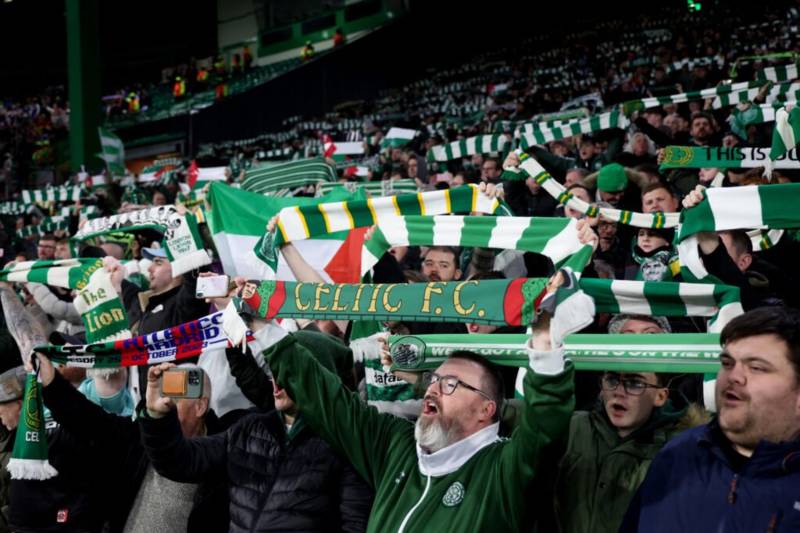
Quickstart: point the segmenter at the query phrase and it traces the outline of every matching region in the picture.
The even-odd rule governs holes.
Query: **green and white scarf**
[[[634,111],[646,109],[674,103],[683,103],[695,100],[702,100],[713,97],[723,97],[727,100],[732,100],[730,106],[740,101],[750,100],[750,97],[739,101],[738,96],[730,97],[731,93],[739,94],[745,92],[749,89],[759,88],[766,84],[762,81],[751,81],[731,84],[720,85],[716,87],[664,96],[651,97],[635,100],[627,101],[622,104],[624,112],[628,115]]]
[[[0,272],[0,280],[21,283],[33,282],[77,290],[74,303],[84,323],[88,342],[98,342],[108,340],[129,338],[131,334],[129,329],[127,316],[119,296],[111,283],[109,274],[103,267],[103,259],[67,259],[63,260],[33,261],[11,264]]]
[[[665,148],[664,157],[660,169],[681,168],[753,168],[767,166],[770,162],[772,152],[778,154],[774,161],[774,168],[787,169],[800,169],[800,157],[795,149],[782,152],[773,145],[773,149],[761,147],[725,147],[721,146],[709,147],[669,146]]]
[[[699,256],[696,234],[700,232],[758,228],[783,229],[800,229],[800,215],[795,207],[800,199],[800,184],[791,183],[759,186],[744,186],[729,188],[714,188],[705,190],[704,199],[699,204],[681,213],[681,224],[677,237],[681,265],[697,278],[702,279],[709,276]]]
[[[792,63],[790,64],[767,67],[758,72],[758,78],[776,83],[780,82],[784,82],[797,79],[798,77],[798,67],[797,63]]]
[[[278,317],[291,318],[354,320],[384,320],[418,322],[452,322],[517,326],[531,324],[537,304],[542,298],[548,280],[544,278],[516,279],[400,284],[339,284],[263,281],[246,292],[245,298],[235,298],[235,308],[240,309],[245,302],[249,312],[265,319]],[[663,316],[698,316],[710,318],[708,330],[716,333],[733,317],[742,313],[738,288],[719,284],[625,281],[583,278],[579,283],[580,289],[594,299],[597,312],[624,313]]]
[[[511,180],[521,180],[532,176],[541,187],[562,204],[591,217],[601,216],[609,220],[632,226],[646,228],[669,228],[677,226],[680,218],[680,213],[640,213],[610,208],[601,208],[575,197],[561,184],[557,181],[532,157],[524,153],[520,153],[521,162],[518,169],[510,168],[505,168],[501,178]]]
[[[169,205],[89,220],[76,234],[71,240],[75,244],[94,238],[117,232],[133,232],[144,229],[155,229],[164,232],[163,245],[171,264],[173,277],[180,275],[211,263],[211,258],[203,247],[203,241],[199,230],[196,216],[192,213],[180,214],[174,206]]]
[[[558,266],[585,246],[578,241],[576,228],[577,220],[570,218],[554,218],[455,216],[415,216],[393,217],[383,220],[378,226],[371,239],[365,242],[361,258],[362,276],[393,246],[444,246],[510,249],[540,253],[547,256]]]
[[[797,153],[796,148],[799,141],[800,143],[800,108],[794,107],[789,111],[784,107],[776,111],[771,150],[765,168],[765,175],[770,175],[772,169],[776,164],[779,159],[791,154],[790,150],[794,150],[795,163],[800,165],[797,161]]]
[[[59,474],[48,460],[48,447],[43,412],[42,389],[41,385],[38,381],[36,373],[30,372],[26,377],[24,394],[12,454],[7,466],[12,479],[44,480],[54,477]]]
[[[281,189],[299,187],[314,183],[335,182],[337,178],[336,170],[322,158],[319,157],[294,161],[266,164],[247,170],[242,185],[243,190],[262,194]]]
[[[517,130],[517,134],[520,140],[520,147],[526,149],[534,145],[567,138],[581,134],[588,134],[612,128],[627,128],[630,122],[625,115],[618,110],[607,112],[587,118],[567,121],[557,125],[547,125],[550,123],[524,123]]]
[[[708,333],[687,334],[575,334],[567,336],[564,341],[564,354],[574,363],[576,370],[627,372],[714,373],[719,370],[719,354],[721,350],[718,334]],[[392,370],[415,371],[436,369],[454,351],[467,350],[476,353],[499,365],[525,368],[529,365],[528,342],[531,336],[527,334],[433,334],[414,336],[394,336],[389,338],[390,350],[393,361]]]
[[[69,202],[74,203],[86,195],[86,189],[82,186],[63,186],[59,187],[50,187],[45,189],[33,190],[22,190],[21,193],[22,202],[26,204],[50,202]]]
[[[69,221],[67,218],[59,216],[45,218],[39,225],[29,225],[24,227],[16,232],[17,236],[23,239],[55,232],[58,231],[65,231],[69,229]]]
[[[334,202],[308,206],[287,207],[280,211],[277,222],[277,230],[274,236],[268,232],[258,243],[255,250],[256,256],[270,267],[272,271],[276,271],[278,257],[277,252],[282,244],[311,238],[322,235],[380,224],[383,220],[401,215],[435,215],[451,213],[478,212],[491,215],[499,208],[500,202],[485,195],[474,184],[445,190],[366,199],[343,202]]]
[[[29,213],[35,210],[37,206],[27,203],[23,202],[11,201],[0,203],[0,214],[5,215],[21,215]]]
[[[427,152],[427,159],[430,161],[436,161],[443,162],[460,159],[464,157],[477,154],[500,153],[505,153],[511,149],[512,141],[509,136],[503,135],[481,135],[455,141],[445,145],[434,146]]]

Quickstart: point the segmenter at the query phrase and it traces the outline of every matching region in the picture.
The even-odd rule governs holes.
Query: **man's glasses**
[[[630,378],[622,378],[618,375],[612,374],[607,374],[602,377],[602,386],[604,390],[611,391],[616,390],[621,383],[625,392],[628,394],[636,396],[643,394],[647,388],[654,388],[658,389],[666,387],[655,384],[651,384],[639,378],[632,377]]]
[[[438,383],[440,391],[443,395],[452,395],[459,385],[469,390],[474,391],[490,401],[494,401],[489,395],[479,389],[468,384],[460,380],[458,377],[450,375],[440,376],[435,373],[430,374],[429,385]]]

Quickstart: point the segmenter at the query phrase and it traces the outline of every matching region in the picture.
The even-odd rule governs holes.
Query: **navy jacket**
[[[669,442],[655,458],[624,519],[620,532],[653,532],[700,531],[717,533],[736,532],[800,532],[800,440],[779,444],[759,443],[750,459],[745,461],[734,452],[715,421],[685,432]]]

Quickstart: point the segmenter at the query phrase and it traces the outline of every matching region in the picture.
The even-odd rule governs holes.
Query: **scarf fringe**
[[[175,258],[171,263],[173,277],[186,273],[211,263],[212,261],[208,253],[205,249],[199,249]]]
[[[58,475],[58,471],[49,464],[48,460],[10,458],[7,468],[13,479],[40,480],[46,480],[54,477]]]

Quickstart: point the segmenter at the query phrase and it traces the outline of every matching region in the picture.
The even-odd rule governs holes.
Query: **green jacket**
[[[543,447],[565,435],[574,406],[573,368],[570,362],[560,374],[549,376],[528,372],[524,383],[527,407],[520,423],[510,439],[499,439],[496,423],[434,454],[418,457],[413,424],[406,420],[378,412],[343,387],[333,374],[321,367],[293,337],[287,335],[263,353],[275,378],[295,401],[309,425],[337,451],[345,456],[376,492],[368,526],[371,532],[407,531],[518,531],[523,527],[526,506],[524,490],[538,470],[537,460]]]
[[[669,439],[677,433],[676,425],[686,410],[675,411],[669,403],[656,410],[647,424],[624,439],[620,438],[601,407],[593,411],[579,411],[574,413],[571,420],[567,448],[559,464],[555,501],[556,515],[561,531],[572,533],[590,532],[594,533],[617,532],[630,502],[646,474],[652,460]]]

